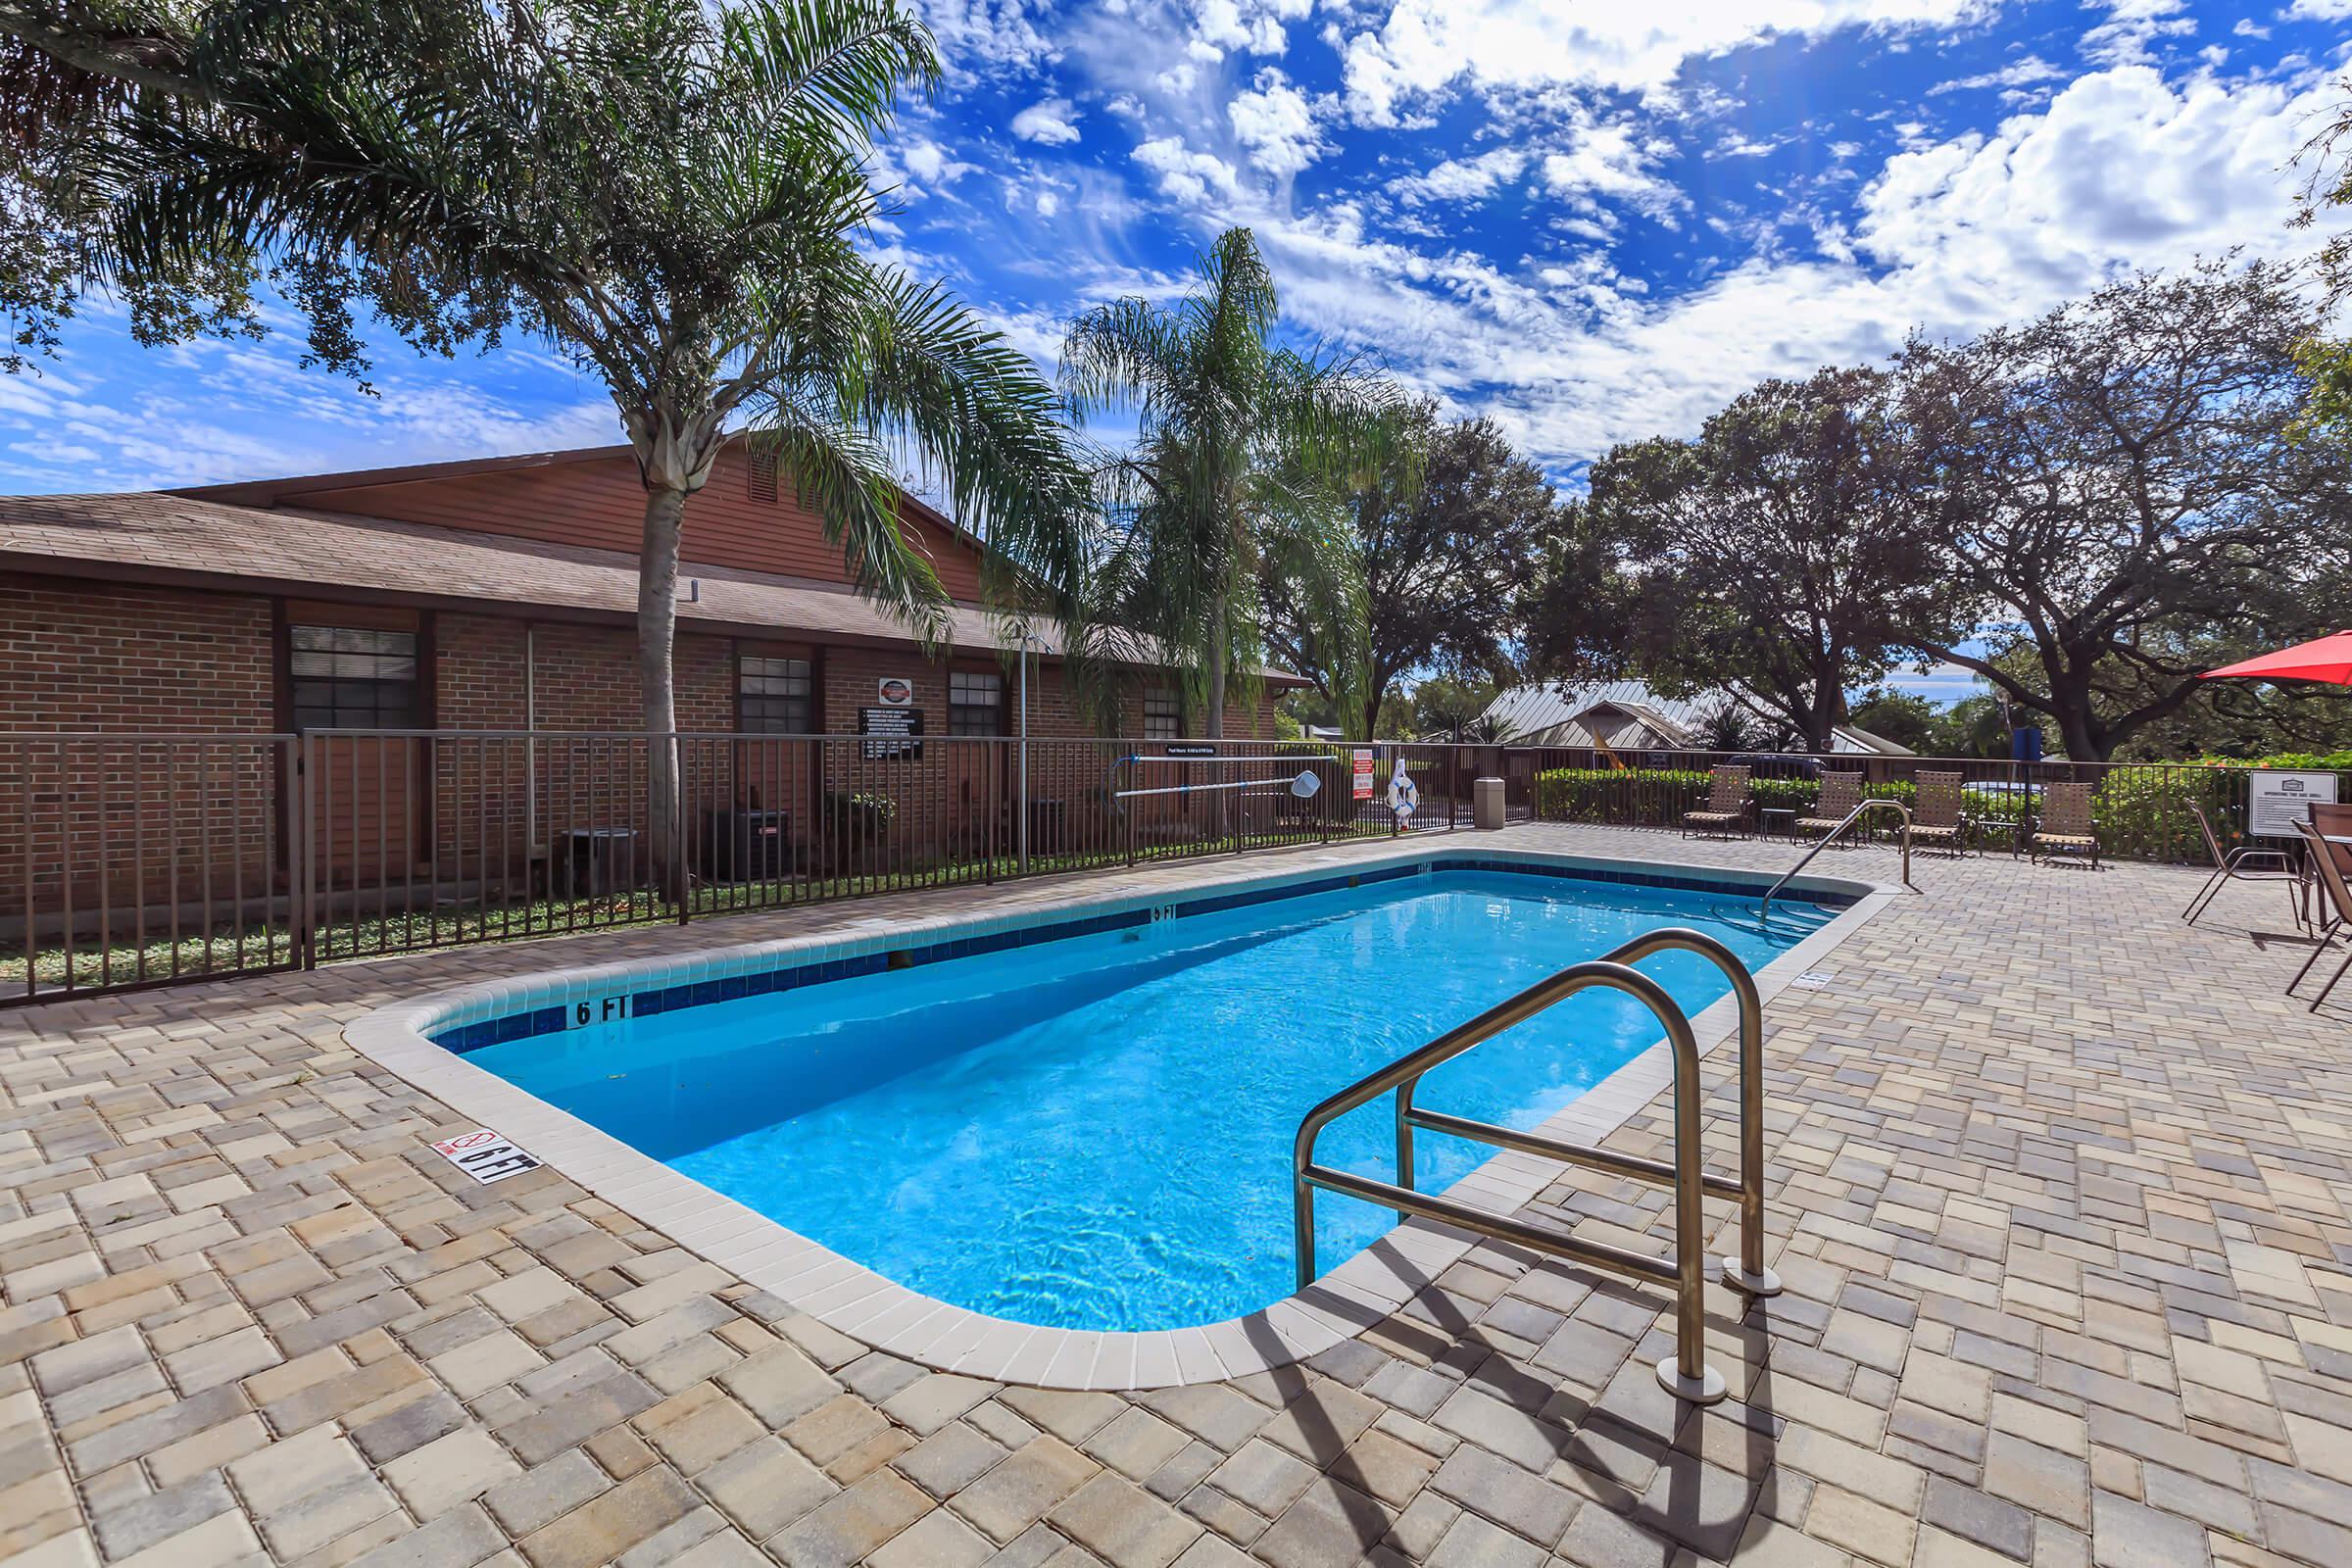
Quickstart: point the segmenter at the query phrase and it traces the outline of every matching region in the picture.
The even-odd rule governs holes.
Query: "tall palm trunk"
[[[682,398],[657,392],[638,407],[623,406],[623,419],[639,462],[646,497],[638,577],[637,633],[642,723],[646,731],[649,861],[659,889],[682,906],[688,888],[682,835],[680,768],[673,661],[676,619],[676,590],[685,503],[707,480],[723,439],[719,427],[723,413],[706,394],[690,391]]]
[[[650,865],[660,888],[675,901],[685,897],[678,809],[680,790],[673,658],[676,616],[676,584],[687,491],[676,485],[658,485],[648,481],[638,579],[637,653],[642,727],[646,729]]]
[[[1230,655],[1230,634],[1226,619],[1227,604],[1226,597],[1220,593],[1213,605],[1214,624],[1212,630],[1208,678],[1208,706],[1203,732],[1208,739],[1222,739],[1223,733]]]
[[[1226,618],[1227,599],[1221,592],[1214,600],[1207,691],[1208,710],[1203,730],[1205,738],[1222,741],[1230,648],[1230,629]],[[1232,826],[1230,790],[1211,791],[1212,818],[1217,836],[1222,839]],[[1219,782],[1229,781],[1239,775],[1228,769],[1219,769]]]

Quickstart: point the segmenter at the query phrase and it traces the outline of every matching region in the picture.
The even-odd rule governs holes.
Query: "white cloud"
[[[1050,0],[912,0],[911,8],[930,26],[949,72],[964,77],[990,72],[1028,72],[1050,61],[1058,52],[1038,24],[1038,19],[1052,9]]]
[[[902,136],[899,140],[876,149],[872,159],[872,184],[912,200],[937,194],[968,174],[975,174],[981,165],[966,163],[926,136]]]
[[[1015,137],[1050,145],[1074,143],[1080,139],[1080,133],[1074,122],[1075,115],[1073,106],[1067,98],[1054,97],[1040,101],[1016,113],[1009,123]]]
[[[1233,166],[1222,159],[1191,149],[1180,137],[1171,135],[1147,140],[1134,148],[1133,160],[1157,173],[1160,192],[1183,204],[1196,205],[1205,201],[1212,190],[1230,197],[1238,188],[1238,175]]]
[[[1245,50],[1257,55],[1280,56],[1288,49],[1286,23],[1305,18],[1311,12],[1313,0],[1198,0],[1193,42],[1208,50],[1206,58],[1213,62],[1229,51]]]
[[[1998,87],[2008,89],[2022,88],[2064,78],[2067,73],[2036,55],[2030,54],[1997,71],[1938,83],[1929,89],[1929,96]]]
[[[1317,126],[1315,109],[1306,96],[1290,83],[1279,69],[1268,67],[1258,72],[1252,89],[1236,95],[1227,107],[1235,137],[1250,151],[1251,164],[1277,179],[1295,175],[1329,148]]]
[[[2144,64],[2154,59],[2153,43],[2160,38],[2188,36],[2196,30],[2195,19],[2181,15],[2187,0],[2082,0],[2085,9],[2105,9],[2109,20],[2084,33],[2079,46],[2085,58],[2110,66]]]
[[[1651,301],[1603,269],[1572,269],[1540,255],[1508,268],[1459,249],[1429,253],[1371,233],[1348,209],[1258,225],[1284,283],[1285,308],[1314,333],[1379,347],[1401,376],[1458,406],[1493,416],[1544,462],[1562,466],[1593,457],[1618,440],[1693,430],[1706,415],[1762,377],[1883,358],[1915,326],[1946,336],[2031,317],[2135,267],[2173,268],[2242,245],[2252,254],[2292,255],[2315,241],[2285,226],[2294,205],[2290,159],[2328,89],[2200,77],[2170,85],[2151,68],[2123,67],[2080,77],[2040,112],[1892,157],[1863,190],[1842,253],[1802,260],[1752,258],[1690,291]]]
[[[131,490],[618,442],[623,437],[609,396],[541,354],[510,350],[487,359],[419,357],[394,347],[379,356],[371,398],[350,381],[300,366],[301,338],[280,330],[262,341],[202,339],[152,350],[130,344],[121,314],[99,306],[83,315],[64,362],[33,375],[0,376],[0,444],[23,459],[8,465],[7,487],[13,491]],[[274,300],[264,300],[264,314],[281,326],[288,318]]]
[[[1563,149],[1544,154],[1540,167],[1545,185],[1555,195],[1589,205],[1601,197],[1631,202],[1655,216],[1663,216],[1685,201],[1681,193],[1651,172],[1650,166],[1664,149],[1642,142],[1631,125],[1624,122],[1584,126]]]
[[[1478,88],[1531,88],[1559,84],[1653,93],[1673,83],[1687,60],[1720,54],[1779,34],[1819,35],[1853,26],[1883,30],[1949,26],[1991,10],[1995,0],[1648,0],[1643,4],[1571,5],[1555,0],[1398,0],[1380,25],[1343,34],[1348,107],[1362,123],[1395,124],[1404,102],[1466,82]]]
[[[2352,18],[2352,0],[2294,0],[2283,14],[2290,19],[2316,21],[2338,21]],[[2241,22],[2238,31],[2247,31],[2246,24]],[[2260,35],[2267,36],[2267,29]]]
[[[2293,185],[2283,167],[2293,158],[2322,94],[2297,97],[2278,85],[2200,77],[2174,87],[2148,67],[2132,66],[2084,75],[2058,95],[2043,114],[2011,118],[1988,135],[1971,134],[1894,158],[1864,194],[1856,229],[1862,245],[1886,265],[1983,290],[1989,299],[2024,294],[2033,310],[2091,284],[2127,261],[2175,262],[2242,245],[2256,253],[2282,253],[2303,244],[2286,230]]]
[[[1485,198],[1503,183],[1518,178],[1527,162],[1527,154],[1516,147],[1504,146],[1471,158],[1443,161],[1421,175],[1402,176],[1391,182],[1389,190],[1409,207],[1432,201],[1467,201]]]

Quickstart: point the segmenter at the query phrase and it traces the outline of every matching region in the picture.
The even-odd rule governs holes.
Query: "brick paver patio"
[[[2034,869],[2001,857],[1919,863],[1925,897],[1899,900],[1827,959],[1828,985],[1784,993],[1769,1008],[1771,1256],[1789,1289],[1740,1321],[1737,1297],[1711,1286],[1711,1356],[1736,1397],[1700,1414],[1666,1398],[1648,1365],[1668,1350],[1665,1294],[1484,1247],[1387,1323],[1299,1368],[1137,1396],[1024,1391],[930,1371],[876,1353],[747,1288],[550,1171],[475,1188],[423,1147],[465,1122],[343,1045],[342,1023],[370,1006],[467,978],[782,934],[887,913],[886,903],[368,964],[0,1014],[0,1556],[18,1564],[630,1565],[1277,1564],[1878,1564],[1925,1568],[2352,1564],[2352,999],[2314,1017],[2278,991],[2307,949],[2282,939],[2283,902],[2233,889],[2193,932],[2177,919],[2195,878],[2154,867]],[[1647,858],[1783,865],[1788,848],[1686,844],[1670,834],[1521,826],[1508,843]],[[1654,1231],[1664,1195],[1573,1172],[1533,1206],[1597,1235]],[[976,909],[1269,867],[1259,859],[954,895]],[[1827,858],[1831,870],[1891,879],[1892,857],[1869,850]],[[1653,1150],[1667,1126],[1656,1103],[1616,1141]],[[1718,1093],[1709,1145],[1720,1165],[1733,1147]]]

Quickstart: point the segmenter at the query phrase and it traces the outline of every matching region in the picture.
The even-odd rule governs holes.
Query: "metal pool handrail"
[[[1780,1295],[1784,1284],[1764,1262],[1762,999],[1752,975],[1727,945],[1697,929],[1677,927],[1656,930],[1620,946],[1601,960],[1631,965],[1664,951],[1688,951],[1712,962],[1728,978],[1739,1006],[1740,1180],[1702,1173],[1705,1191],[1740,1201],[1740,1255],[1719,1260],[1723,1283],[1757,1299]],[[1413,1102],[1422,1073],[1415,1073],[1397,1087],[1396,1104],[1398,1181],[1408,1188],[1414,1183],[1413,1127],[1493,1143],[1480,1133],[1463,1131],[1482,1125],[1417,1107]],[[1569,1161],[1666,1186],[1676,1181],[1676,1167],[1669,1162],[1582,1146],[1552,1144],[1551,1148],[1573,1150]]]
[[[1660,1383],[1679,1397],[1706,1405],[1726,1397],[1727,1384],[1703,1359],[1703,1193],[1711,1189],[1742,1200],[1742,1270],[1748,1283],[1777,1287],[1778,1283],[1761,1267],[1761,1052],[1748,1049],[1750,1027],[1760,1043],[1760,1004],[1751,1004],[1752,984],[1742,990],[1742,1184],[1705,1176],[1700,1167],[1698,1055],[1689,1017],[1657,982],[1621,960],[1675,947],[1715,958],[1720,946],[1697,932],[1670,928],[1628,943],[1605,957],[1572,964],[1330,1097],[1304,1117],[1293,1145],[1297,1280],[1302,1290],[1315,1278],[1313,1192],[1321,1188],[1527,1248],[1673,1288],[1676,1296],[1677,1351],[1656,1366]],[[1565,999],[1594,986],[1624,991],[1648,1008],[1664,1028],[1673,1062],[1675,1141],[1672,1164],[1409,1107],[1409,1088],[1427,1072]],[[1410,1186],[1409,1127],[1414,1125],[1523,1152],[1598,1168],[1672,1188],[1676,1211],[1675,1256],[1670,1260],[1552,1231],[1441,1196],[1420,1194]],[[1400,1182],[1383,1182],[1317,1165],[1313,1159],[1318,1135],[1332,1120],[1394,1089],[1406,1091],[1399,1099]],[[1753,1168],[1757,1222],[1749,1225],[1744,1177]]]
[[[1900,802],[1876,797],[1862,802],[1844,816],[1832,830],[1811,846],[1795,864],[1771,885],[1764,895],[1759,909],[1760,916],[1768,914],[1771,900],[1819,854],[1846,832],[1848,828],[1869,811],[1881,808],[1892,809],[1901,818],[1902,883],[1916,891],[1910,876],[1912,814]]]

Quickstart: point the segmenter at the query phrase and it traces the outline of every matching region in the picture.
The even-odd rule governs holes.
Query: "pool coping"
[[[1489,833],[1462,833],[1439,842],[1409,839],[1304,867],[1250,867],[1172,889],[1108,894],[995,915],[869,916],[827,932],[570,968],[437,991],[376,1009],[345,1026],[349,1046],[462,1115],[492,1128],[598,1198],[614,1204],[714,1264],[864,1344],[934,1369],[997,1381],[1074,1390],[1142,1390],[1212,1382],[1293,1364],[1355,1337],[1424,1291],[1477,1240],[1417,1219],[1396,1227],[1303,1290],[1246,1316],[1184,1329],[1134,1332],[1048,1328],[990,1316],[925,1297],[843,1256],[525,1092],[427,1036],[475,1020],[635,994],[657,979],[668,986],[706,985],[777,969],[779,957],[828,962],[1154,909],[1175,903],[1269,891],[1415,862],[1503,861],[1631,881],[1696,880],[1762,891],[1771,875],[1733,867],[1514,849]],[[1597,1143],[1622,1126],[1672,1083],[1671,1060],[1662,1040],[1634,1056],[1536,1129],[1546,1136]],[[1901,888],[1838,877],[1805,876],[1790,882],[1790,893],[1853,901],[1754,975],[1766,1003],[1855,933]],[[1505,1213],[1520,1209],[1555,1179],[1558,1166],[1537,1156],[1499,1152],[1446,1189],[1451,1195]],[[1690,1018],[1702,1058],[1737,1037],[1738,999],[1728,995]]]

